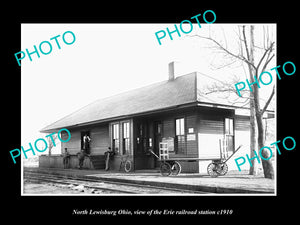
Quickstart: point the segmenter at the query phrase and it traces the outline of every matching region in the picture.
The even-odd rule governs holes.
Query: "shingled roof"
[[[55,122],[43,128],[40,132],[52,132],[64,128],[80,126],[88,124],[97,123],[114,120],[115,119],[128,117],[144,113],[158,111],[192,103],[199,103],[214,104],[226,106],[231,106],[225,98],[214,97],[214,95],[207,95],[199,89],[205,85],[200,81],[205,80],[200,73],[195,72],[182,76],[180,76],[173,80],[169,80],[157,83],[130,91],[102,99],[100,99],[78,110]]]

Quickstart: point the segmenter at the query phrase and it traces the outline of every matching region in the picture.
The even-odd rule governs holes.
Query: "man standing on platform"
[[[87,155],[88,154],[91,153],[89,152],[90,148],[89,144],[90,144],[91,139],[86,133],[83,138],[83,149]]]
[[[85,153],[83,149],[78,153],[77,154],[79,162],[79,164],[78,168],[81,169],[82,169],[86,153]]]
[[[65,148],[65,151],[63,155],[63,161],[64,169],[65,169],[69,168],[69,164],[70,156],[69,151],[68,153],[67,148]]]
[[[115,152],[110,148],[112,147],[108,147],[108,151],[107,151],[103,154],[105,154],[105,169],[106,171],[109,170],[109,164],[110,160],[115,154]]]

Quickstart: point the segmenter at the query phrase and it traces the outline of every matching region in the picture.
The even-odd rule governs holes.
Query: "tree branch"
[[[244,25],[242,31],[244,39],[244,43],[245,47],[248,60],[250,60],[250,55],[247,43],[247,41],[245,33],[245,27]]]
[[[248,60],[243,56],[241,55],[237,55],[231,52],[227,49],[225,48],[218,42],[212,38],[211,37],[207,37],[195,34],[196,35],[189,35],[189,37],[197,37],[209,40],[215,43],[218,47],[229,55],[240,60],[241,60],[250,65],[255,69],[257,68]]]
[[[268,107],[275,93],[275,86],[273,86],[273,88],[272,92],[267,101],[264,107],[260,112],[260,113],[262,116]]]
[[[269,64],[272,59],[275,55],[274,53],[268,60],[267,58],[267,60],[262,68],[261,72],[263,72],[268,64]],[[268,55],[268,57],[269,57],[269,56]],[[257,70],[257,72],[258,72],[258,71]]]
[[[266,49],[264,53],[257,66],[256,65],[257,70],[258,70],[263,60],[267,54],[268,52],[268,57],[266,58],[269,58],[270,53],[271,53],[273,48],[274,42],[272,42],[268,49]]]

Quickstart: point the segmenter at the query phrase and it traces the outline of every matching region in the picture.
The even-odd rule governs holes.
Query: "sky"
[[[236,47],[235,43],[238,24],[223,25],[217,24],[203,24],[200,29],[197,24],[193,24],[194,30],[186,35],[182,33],[180,38],[174,34],[172,40],[168,37],[161,39],[162,45],[158,44],[155,33],[159,31],[174,28],[174,24],[156,24],[21,24],[21,52],[26,49],[30,52],[34,51],[34,44],[38,48],[41,42],[48,41],[52,44],[52,52],[47,55],[40,54],[40,58],[35,54],[31,55],[32,61],[26,56],[21,63],[21,144],[24,148],[29,147],[29,142],[34,143],[37,138],[43,138],[47,135],[39,132],[39,130],[86,105],[98,99],[106,97],[168,79],[168,64],[173,61],[177,62],[176,69],[178,76],[196,71],[221,79],[235,75],[244,76],[245,70],[239,63],[217,70],[212,65],[226,60],[219,53],[211,48],[212,44],[202,39],[189,37],[194,34],[209,35],[221,39],[223,44],[234,50]],[[72,31],[76,38],[74,44],[66,45],[61,38],[66,31]],[[57,48],[55,41],[49,39],[58,35],[61,49]],[[274,39],[276,25],[267,25],[274,30],[272,34]],[[66,40],[70,41],[71,37],[66,35]],[[46,43],[42,48],[47,51]],[[263,40],[258,36],[256,40]],[[273,68],[276,63],[272,62]],[[267,86],[264,90],[268,90]]]

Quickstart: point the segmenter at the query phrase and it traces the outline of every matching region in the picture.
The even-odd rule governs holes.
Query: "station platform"
[[[227,175],[213,178],[206,174],[182,173],[176,176],[167,176],[169,177],[162,176],[158,170],[139,170],[127,173],[125,172],[121,172],[98,170],[71,169],[51,168],[28,167],[24,167],[22,171],[29,171],[67,176],[68,177],[87,178],[102,181],[117,181],[121,182],[156,186],[163,187],[176,188],[186,190],[201,191],[213,194],[233,194],[246,195],[250,194],[267,195],[276,195],[275,190],[276,180],[267,179],[262,176],[263,175],[257,176],[248,175],[246,171],[237,172],[229,171]]]

